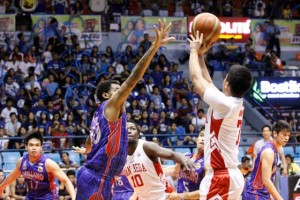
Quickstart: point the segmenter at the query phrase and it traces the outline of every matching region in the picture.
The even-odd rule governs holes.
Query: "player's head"
[[[1,168],[0,170],[0,183],[2,183],[2,181],[3,181],[5,177],[4,172]]]
[[[42,134],[41,134],[37,132],[33,132],[24,138],[25,147],[28,152],[29,156],[33,156],[34,157],[39,156],[42,151],[43,138]]]
[[[137,142],[137,141],[140,137],[140,132],[138,127],[135,122],[131,121],[127,121],[126,126],[128,134],[128,144],[133,144]]]
[[[17,178],[17,182],[20,184],[23,184],[25,181],[23,174],[19,174],[21,175]]]
[[[287,143],[290,137],[290,135],[291,127],[289,123],[283,120],[279,120],[273,125],[272,132],[274,139],[277,144],[281,146],[285,146]]]
[[[102,102],[110,98],[120,87],[120,83],[116,80],[107,80],[102,82],[101,82],[97,85],[96,94],[97,97],[100,102]]]
[[[197,142],[197,149],[200,150],[200,149],[204,150],[204,127],[200,129],[198,135],[196,142]]]
[[[242,165],[243,169],[248,170],[250,167],[250,158],[246,156],[242,157]]]
[[[223,82],[223,92],[234,97],[242,98],[245,93],[249,90],[252,84],[252,75],[250,71],[250,70],[243,66],[239,65],[232,65],[230,69]]]
[[[262,128],[262,133],[263,137],[266,141],[270,140],[272,132],[271,131],[271,127],[268,125],[264,125]]]
[[[76,182],[76,174],[74,170],[68,170],[66,173],[67,176],[73,184],[74,183]]]

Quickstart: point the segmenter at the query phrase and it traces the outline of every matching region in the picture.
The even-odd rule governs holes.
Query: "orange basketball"
[[[208,43],[214,43],[218,40],[221,30],[221,24],[218,18],[214,15],[210,13],[200,13],[202,14],[198,14],[193,20],[192,29],[192,33],[195,38],[196,35],[196,31],[198,30],[199,32],[199,36],[202,32],[203,34],[203,39]]]

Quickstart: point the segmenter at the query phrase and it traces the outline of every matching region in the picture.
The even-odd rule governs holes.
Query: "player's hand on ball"
[[[197,31],[196,34],[196,38],[192,35],[190,35],[191,39],[188,39],[188,40],[190,44],[190,51],[191,51],[195,50],[197,53],[202,45],[203,41],[203,36],[202,32],[200,36],[199,34],[199,31]]]

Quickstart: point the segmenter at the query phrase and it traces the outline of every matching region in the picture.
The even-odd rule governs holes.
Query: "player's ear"
[[[109,94],[104,92],[103,94],[102,92],[102,96],[104,99],[108,99],[109,98]]]

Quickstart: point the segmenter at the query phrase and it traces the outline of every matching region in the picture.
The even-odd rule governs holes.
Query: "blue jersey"
[[[132,195],[134,192],[133,188],[131,186],[126,176],[124,175],[118,176],[115,180],[113,191],[113,200],[129,200],[129,199]]]
[[[262,171],[261,154],[265,149],[270,148],[271,148],[274,153],[274,160],[272,164],[272,170],[271,181],[273,182],[274,180],[277,167],[278,159],[278,153],[276,148],[272,142],[269,142],[264,145],[260,151],[257,156],[251,176],[251,177],[247,185],[246,190],[245,199],[270,199],[270,194],[266,188],[263,184],[262,175]]]
[[[58,199],[58,193],[56,189],[56,184],[54,178],[54,176],[46,171],[46,159],[49,159],[44,155],[42,154],[39,160],[35,163],[30,163],[28,154],[26,154],[22,159],[20,167],[21,172],[24,177],[25,181],[28,186],[29,190],[27,194],[27,199],[37,199],[54,200]]]
[[[204,176],[205,171],[204,168],[204,158],[205,157],[201,156],[194,161],[195,165],[195,169],[191,170],[183,170],[181,169],[179,174],[177,190],[178,193],[189,192],[199,190],[200,184]],[[189,153],[184,155],[190,159],[193,155],[192,153]]]
[[[106,119],[104,112],[107,101],[104,101],[95,112],[90,127],[90,134],[92,147],[90,152],[88,153],[84,168],[83,166],[78,173],[78,179],[79,181],[77,187],[77,193],[76,200],[97,199],[111,199],[111,191],[113,178],[117,175],[121,173],[126,162],[128,151],[128,135],[126,127],[126,112],[123,112],[121,117],[115,122],[111,122]]]

